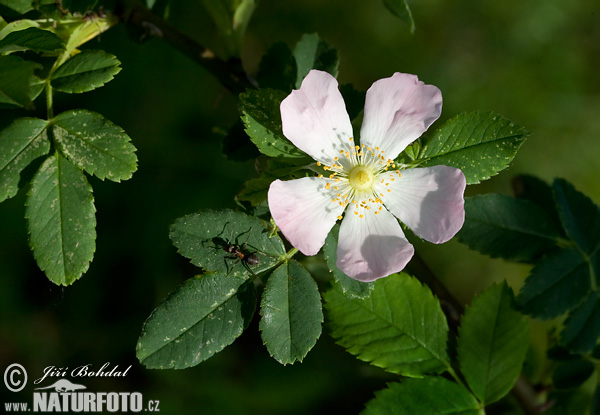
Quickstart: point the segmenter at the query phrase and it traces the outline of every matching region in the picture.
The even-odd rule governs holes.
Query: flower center
[[[375,177],[371,169],[363,165],[357,165],[351,170],[348,178],[350,186],[358,192],[366,191],[371,189],[373,185]]]

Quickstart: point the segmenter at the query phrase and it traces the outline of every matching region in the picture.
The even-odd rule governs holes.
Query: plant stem
[[[422,282],[428,285],[432,291],[439,299],[443,310],[448,319],[449,323],[450,329],[456,337],[461,316],[464,311],[464,306],[453,297],[452,295],[436,276],[419,255],[415,252],[413,258],[406,268],[410,272]],[[539,414],[537,395],[533,386],[522,374],[517,380],[511,392],[513,396],[517,401],[526,414],[531,415]],[[458,378],[457,374],[451,370],[451,375],[456,379]]]
[[[199,64],[219,80],[222,85],[232,93],[237,95],[247,89],[256,87],[250,80],[243,68],[240,59],[232,59],[225,61],[218,57],[210,50],[197,42],[193,39],[181,32],[164,20],[157,16],[137,0],[120,0],[116,14],[120,19],[141,31],[141,39],[151,36],[161,38],[179,51]]]

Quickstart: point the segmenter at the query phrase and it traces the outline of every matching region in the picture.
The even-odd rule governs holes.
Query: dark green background
[[[97,201],[97,250],[89,271],[69,288],[53,286],[38,269],[29,250],[24,215],[25,187],[16,197],[0,204],[0,370],[15,361],[25,366],[33,379],[47,366],[73,367],[90,363],[98,369],[105,362],[133,367],[125,379],[81,379],[90,391],[142,391],[146,399],[161,400],[161,412],[171,414],[274,414],[359,413],[364,402],[393,377],[354,359],[324,333],[303,364],[284,367],[273,361],[259,341],[257,318],[243,336],[220,354],[196,367],[181,371],[149,371],[135,359],[135,345],[144,320],[167,294],[197,271],[177,254],[168,237],[168,227],[176,218],[203,208],[234,207],[233,198],[246,178],[256,176],[253,164],[227,161],[220,154],[222,138],[218,131],[227,129],[238,117],[236,101],[209,73],[159,40],[138,44],[122,23],[84,46],[114,53],[122,62],[123,71],[104,88],[78,96],[56,95],[56,112],[77,107],[96,111],[125,129],[138,149],[139,168],[131,180],[118,184],[89,177]],[[510,193],[510,177],[525,172],[549,180],[563,176],[598,203],[600,194],[597,176],[600,145],[600,8],[590,0],[558,1],[429,0],[411,3],[417,27],[414,35],[378,1],[350,0],[289,2],[261,0],[249,27],[242,56],[246,70],[254,74],[261,56],[272,43],[282,40],[292,47],[303,33],[317,32],[340,51],[340,81],[364,90],[374,81],[398,71],[417,74],[421,80],[441,88],[444,99],[442,121],[462,112],[480,109],[497,111],[532,132],[509,170],[483,184],[468,189],[468,194],[491,192]],[[484,258],[454,241],[442,246],[418,243],[417,247],[433,269],[462,302],[494,280],[506,278],[518,287],[529,267]],[[219,52],[219,39],[199,2],[177,0],[171,7],[170,22],[202,43]],[[1,396],[11,401],[30,400],[31,384],[22,393]]]

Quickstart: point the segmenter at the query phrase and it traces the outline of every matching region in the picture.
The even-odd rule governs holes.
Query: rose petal
[[[389,212],[383,209],[376,216],[372,210],[368,211],[362,208],[349,208],[342,222],[339,234],[336,265],[347,275],[357,280],[365,282],[374,280],[402,270],[410,260],[414,252],[414,248],[406,239],[397,220]],[[359,214],[363,214],[363,219],[354,213],[355,209]]]
[[[325,185],[330,180],[311,177],[287,181],[277,180],[271,183],[268,193],[268,202],[270,211],[274,221],[291,244],[306,255],[315,255],[323,245],[327,235],[343,211],[345,207],[331,201],[335,196],[334,190],[325,190]]]
[[[461,170],[447,166],[440,165],[432,167],[401,170],[401,177],[390,183],[391,192],[387,193],[383,201],[386,207],[418,236],[433,243],[443,243],[452,238],[461,228],[465,220],[464,201],[464,192],[466,185],[466,179]]]
[[[280,107],[283,133],[292,143],[315,159],[327,165],[332,165],[334,157],[338,156],[341,149],[348,150],[352,144],[348,139],[353,136],[351,123],[341,94],[336,79],[328,73],[312,69],[304,79],[300,89],[292,91],[290,95],[283,100]]]
[[[422,82],[414,75],[395,73],[392,77],[379,80],[373,83],[366,94],[363,123],[361,129],[361,143],[373,148],[378,147],[385,151],[387,157],[393,159],[410,144],[424,133],[432,123],[440,117],[442,105],[442,96],[440,90],[432,85],[427,85]]]

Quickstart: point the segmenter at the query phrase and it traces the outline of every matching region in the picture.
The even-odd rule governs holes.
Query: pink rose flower
[[[274,221],[291,244],[306,255],[315,255],[323,245],[328,234],[337,220],[341,220],[337,253],[337,265],[345,274],[359,281],[371,281],[402,270],[413,256],[414,248],[407,240],[397,219],[403,222],[418,236],[433,243],[443,243],[452,238],[464,224],[464,202],[465,176],[459,169],[441,165],[432,167],[407,169],[393,161],[405,148],[420,136],[441,115],[442,99],[438,87],[424,84],[414,75],[396,73],[391,77],[376,81],[367,91],[359,145],[355,142],[349,117],[335,78],[326,72],[312,70],[305,78],[299,90],[295,90],[283,100],[280,107],[284,134],[292,143],[312,157],[328,174],[287,181],[276,180],[269,186],[268,203]]]

